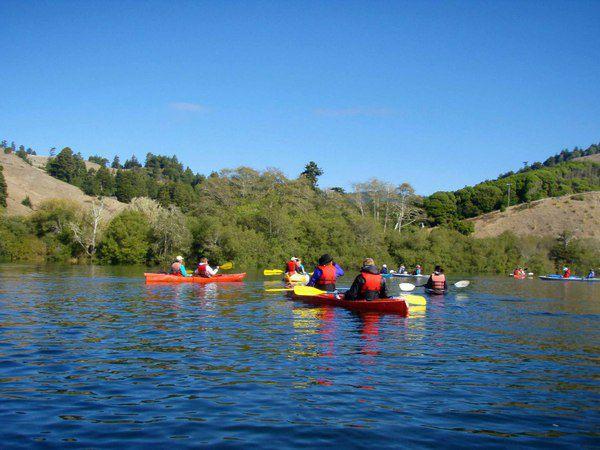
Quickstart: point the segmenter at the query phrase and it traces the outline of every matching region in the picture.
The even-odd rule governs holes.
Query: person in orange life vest
[[[363,267],[361,268],[361,272],[355,279],[351,287],[345,294],[344,298],[347,300],[353,300],[364,299],[369,301],[381,298],[389,298],[386,282],[384,277],[382,277],[372,258],[368,258],[363,261]]]
[[[315,269],[312,276],[309,281],[308,286],[312,286],[325,291],[334,291],[336,288],[336,279],[344,275],[344,271],[337,263],[333,262],[333,258],[328,254],[324,254],[319,258],[317,267]]]
[[[290,276],[295,274],[297,270],[297,258],[295,257],[291,257],[289,261],[286,263],[285,274],[290,275]]]
[[[567,278],[571,277],[571,272],[569,268],[565,266],[563,269],[563,278]]]
[[[188,275],[186,271],[185,267],[183,263],[184,259],[182,256],[177,256],[175,260],[171,265],[169,274],[174,275],[187,277],[192,275]]]
[[[439,265],[435,267],[434,274],[431,274],[426,284],[425,283],[425,288],[438,290],[443,291],[447,291],[448,287],[445,275],[443,270]]]
[[[219,267],[218,265],[215,269],[212,269],[208,264],[208,259],[204,257],[202,258],[201,258],[197,268],[195,272],[195,274],[201,277],[208,278],[209,278],[217,274]]]

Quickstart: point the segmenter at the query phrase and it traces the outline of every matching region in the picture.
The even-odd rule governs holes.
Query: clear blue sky
[[[394,182],[409,181],[422,195],[441,189],[456,189],[522,166],[522,161],[542,160],[563,148],[600,142],[600,1],[389,1],[268,1],[163,1],[39,1],[1,0],[2,32],[0,36],[0,137],[46,152],[49,147],[69,146],[83,154],[120,155],[122,159],[134,153],[143,160],[147,152],[176,155],[194,170],[203,173],[244,164],[257,168],[278,167],[294,177],[310,159],[326,170],[320,186],[344,186],[376,176]]]

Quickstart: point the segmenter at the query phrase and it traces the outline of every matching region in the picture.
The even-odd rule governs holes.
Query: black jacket
[[[377,267],[373,265],[369,266],[364,266],[361,270],[361,274],[356,277],[350,289],[346,292],[345,297],[346,300],[354,300],[363,299],[366,297],[361,293],[362,287],[366,281],[362,274],[364,272],[376,275],[379,275],[379,271]],[[385,278],[382,278],[382,282],[380,290],[378,295],[367,295],[366,300],[373,300],[379,298],[389,298]]]

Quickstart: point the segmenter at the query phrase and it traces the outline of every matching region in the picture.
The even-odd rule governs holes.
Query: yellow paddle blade
[[[218,267],[222,270],[228,270],[233,268],[233,264],[232,262],[228,262]]]
[[[402,298],[403,298],[408,302],[411,307],[414,305],[426,305],[426,300],[423,296],[415,295],[403,295]]]
[[[291,288],[274,288],[270,289],[265,289],[265,292],[280,292],[289,291],[293,291],[293,289]]]
[[[307,286],[296,286],[292,289],[294,290],[294,294],[301,296],[314,296],[324,294],[328,292],[313,287]]]
[[[424,305],[416,305],[414,306],[410,305],[409,307],[409,311],[411,315],[422,313],[426,312],[426,306]]]
[[[284,273],[284,271],[280,269],[265,269],[263,272],[264,275],[267,276],[280,275]]]

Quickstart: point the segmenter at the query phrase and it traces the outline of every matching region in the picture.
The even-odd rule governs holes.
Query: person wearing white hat
[[[184,259],[182,256],[176,256],[175,261],[171,264],[170,273],[170,274],[174,275],[187,277],[188,276],[192,276],[187,274],[185,267],[183,263]]]

